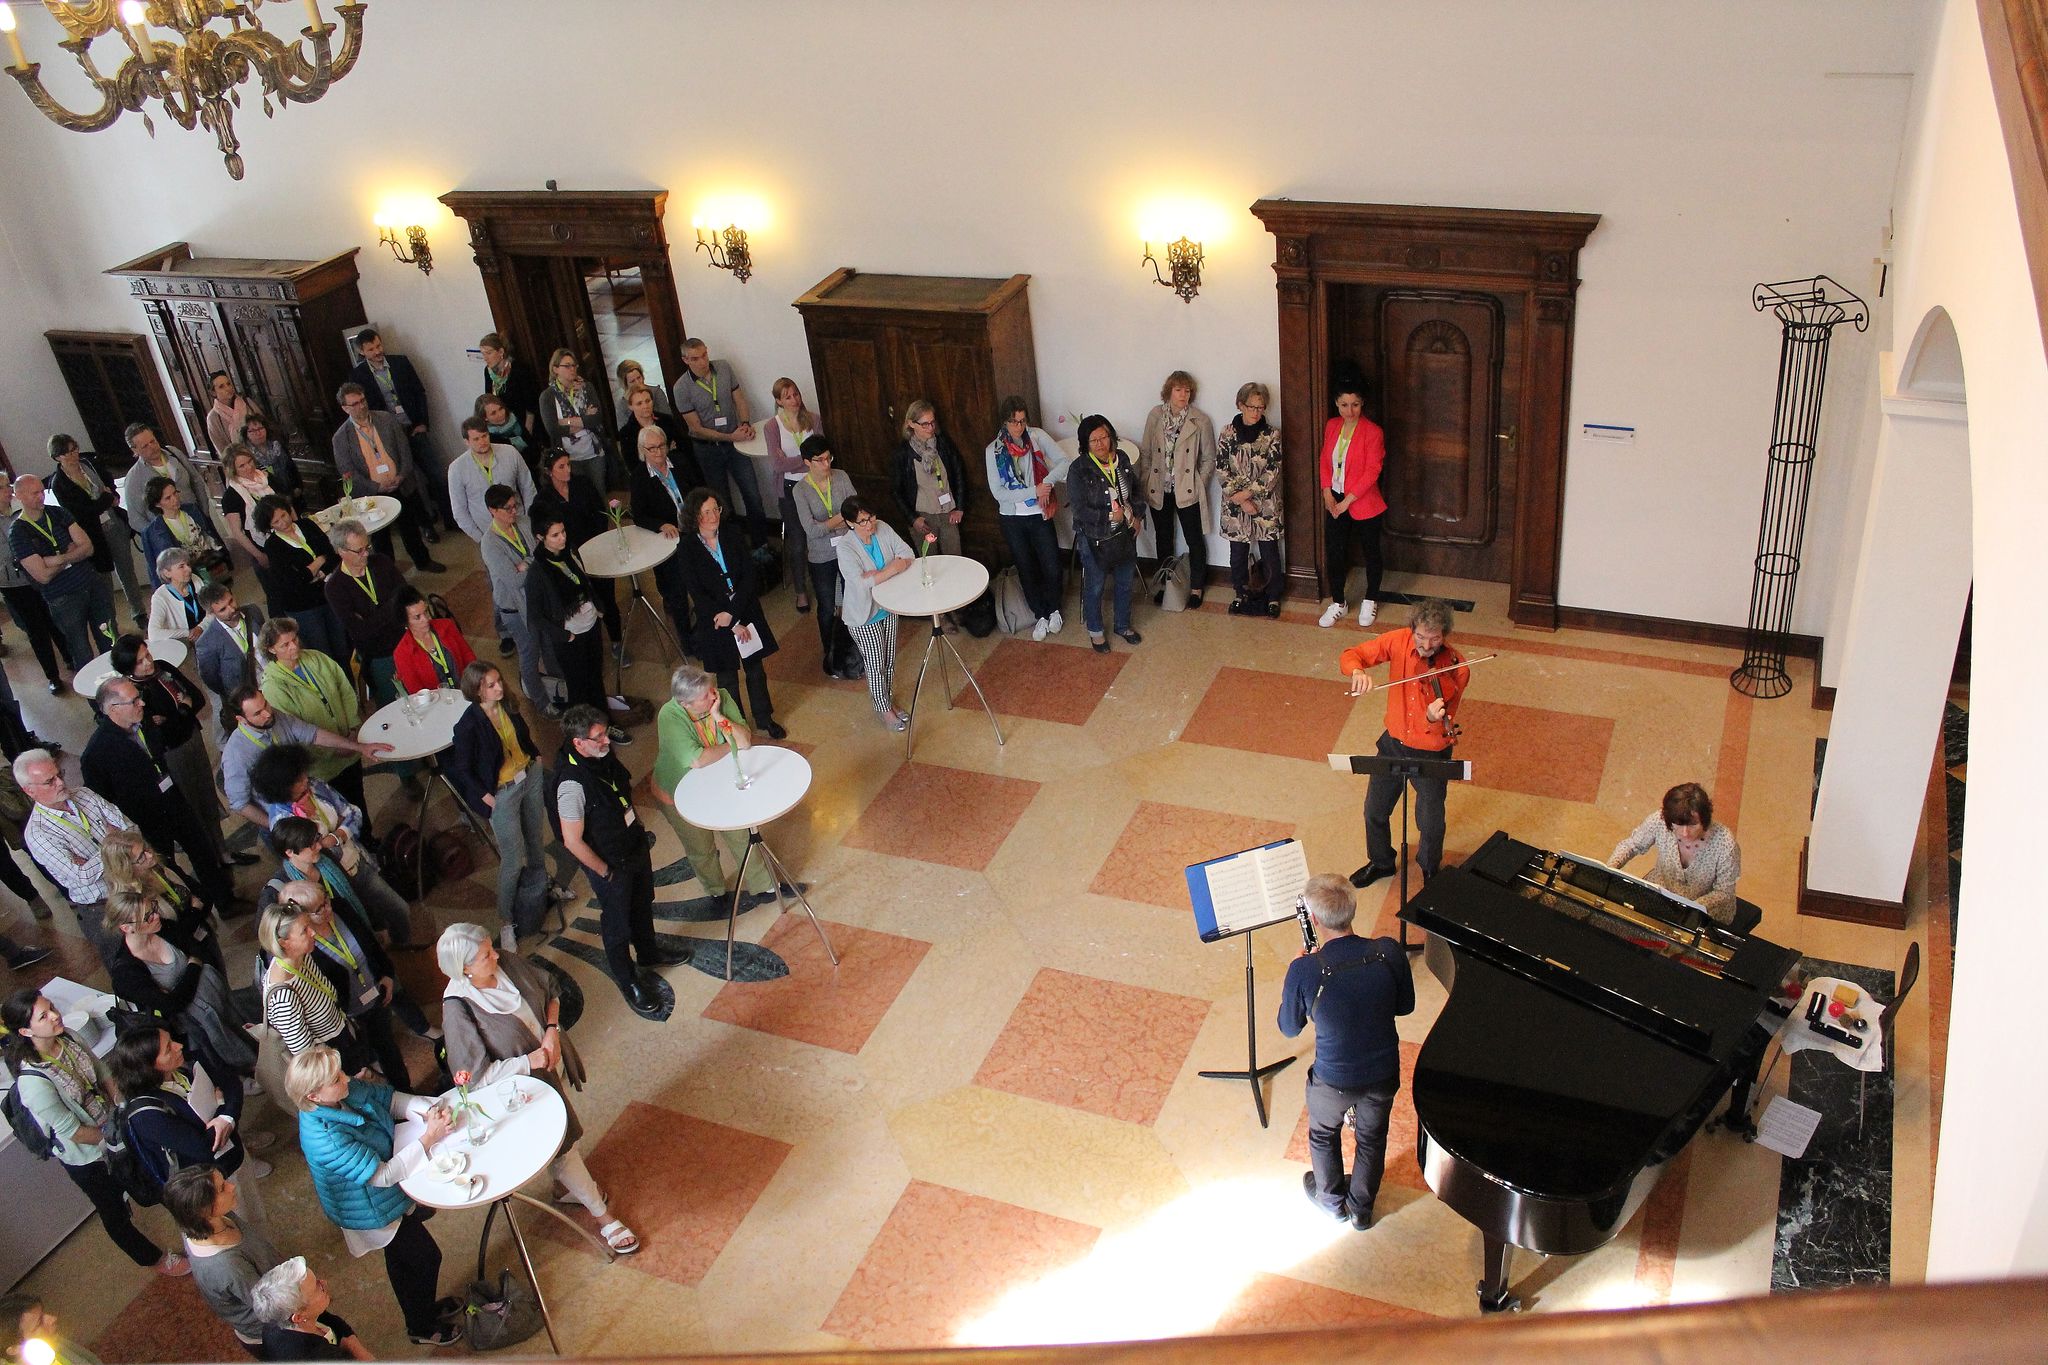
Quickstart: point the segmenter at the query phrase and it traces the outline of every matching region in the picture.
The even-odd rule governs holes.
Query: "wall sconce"
[[[401,245],[399,230],[385,215],[378,215],[374,221],[379,230],[379,241],[390,248],[395,259],[401,264],[416,264],[424,274],[432,274],[432,255],[424,227],[416,224],[403,227],[405,245]]]
[[[1145,252],[1141,265],[1150,264],[1154,270],[1156,283],[1171,288],[1184,302],[1190,302],[1199,291],[1201,280],[1201,267],[1204,259],[1202,245],[1183,236],[1172,242],[1166,247],[1170,279],[1161,276],[1158,262],[1146,241]]]
[[[735,225],[728,225],[722,232],[713,228],[708,238],[700,220],[692,220],[696,236],[695,250],[705,251],[709,257],[707,266],[731,271],[737,281],[744,282],[750,278],[752,262],[746,231]]]

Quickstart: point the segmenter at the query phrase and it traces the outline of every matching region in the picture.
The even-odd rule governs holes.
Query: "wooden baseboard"
[[[1744,648],[1745,627],[1692,621],[1588,608],[1563,606],[1556,609],[1559,627],[1596,630],[1626,635],[1737,649]],[[1785,638],[1787,657],[1817,658],[1821,645],[1819,637],[1788,634]]]
[[[1808,884],[1807,858],[1808,840],[1802,840],[1799,858],[1799,894],[1797,910],[1799,914],[1882,928],[1905,929],[1907,922],[1907,911],[1903,900],[1889,901],[1814,890]]]
[[[1829,686],[1824,686],[1821,682],[1824,660],[1823,642],[1817,640],[1813,661],[1812,688],[1810,698],[1810,709],[1830,712],[1835,708],[1836,688]]]

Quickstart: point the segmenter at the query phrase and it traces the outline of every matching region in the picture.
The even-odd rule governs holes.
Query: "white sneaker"
[[[1318,621],[1319,626],[1325,628],[1333,627],[1338,620],[1345,614],[1345,608],[1342,602],[1332,602],[1321,615]]]
[[[1051,629],[1049,619],[1041,617],[1036,622],[1032,631],[1032,640],[1037,641],[1043,641]]]
[[[1063,632],[1064,624],[1062,613],[1056,609],[1049,618],[1049,633],[1056,634]]]
[[[500,948],[502,952],[517,955],[518,951],[516,930],[511,924],[502,925],[499,937]]]
[[[253,1155],[246,1155],[238,1174],[246,1174],[253,1178],[260,1179],[265,1177],[272,1173],[273,1168],[271,1164]]]
[[[1361,602],[1358,615],[1358,619],[1360,627],[1369,626],[1376,617],[1377,603],[1371,599],[1366,599]]]

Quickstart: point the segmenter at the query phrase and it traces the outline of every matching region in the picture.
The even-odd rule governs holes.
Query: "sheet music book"
[[[1304,849],[1297,841],[1290,839],[1185,867],[1184,871],[1200,937],[1207,943],[1293,918],[1295,905],[1310,874]]]

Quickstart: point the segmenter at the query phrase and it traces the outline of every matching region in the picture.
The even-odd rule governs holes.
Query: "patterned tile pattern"
[[[1362,1326],[1380,1323],[1429,1320],[1430,1314],[1283,1276],[1258,1273],[1218,1319],[1214,1330],[1219,1333],[1238,1333]]]
[[[180,1365],[184,1362],[239,1361],[248,1357],[234,1335],[209,1309],[189,1277],[168,1279],[151,1274],[146,1285],[91,1344],[91,1349],[108,1365]],[[339,1309],[347,1317],[348,1308]]]
[[[1459,719],[1466,736],[1461,754],[1485,755],[1474,764],[1474,782],[1482,787],[1566,801],[1591,802],[1598,797],[1614,727],[1612,718],[1571,713],[1474,698],[1460,705]]]
[[[1310,678],[1228,666],[1219,670],[1181,736],[1184,742],[1271,754],[1321,763],[1332,749],[1355,704],[1336,677]]]
[[[1087,1255],[1100,1235],[1093,1227],[913,1179],[893,1209],[823,1325],[823,1330],[876,1349],[898,1349],[947,1343],[958,1329],[993,1307],[1016,1286],[1031,1283]]]
[[[1132,656],[1127,653],[1095,654],[1091,649],[1004,639],[975,671],[976,680],[998,713],[1073,725],[1086,725]],[[962,683],[955,694],[955,705],[979,706],[971,690]]]
[[[684,1285],[694,1285],[704,1277],[792,1150],[788,1143],[637,1101],[629,1103],[594,1148],[585,1137],[586,1160],[617,1215],[635,1228],[643,1243],[630,1262],[635,1269]],[[550,1219],[530,1218],[523,1224],[594,1257],[595,1253]]]
[[[1277,822],[1146,801],[1139,805],[1088,888],[1089,892],[1187,912],[1190,901],[1183,869],[1189,864],[1292,836],[1293,828]]]
[[[986,868],[1037,793],[1039,783],[909,761],[901,766],[873,799],[842,841],[846,846],[978,872]]]
[[[1149,1124],[1155,1121],[1209,1011],[1207,1002],[1147,988],[1110,982],[1046,968],[1038,973],[974,1077],[976,1084],[1133,1123]]]
[[[931,947],[925,942],[826,920],[823,925],[842,961],[835,970],[808,918],[798,906],[791,906],[766,933],[761,945],[780,955],[789,966],[789,976],[770,982],[725,984],[702,1013],[704,1017],[848,1053],[859,1053]]]

